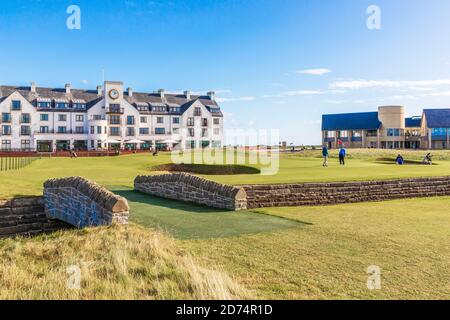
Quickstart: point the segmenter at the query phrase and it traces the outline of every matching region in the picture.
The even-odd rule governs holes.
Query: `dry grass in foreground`
[[[132,225],[59,232],[34,238],[8,239],[0,240],[0,299],[223,299],[246,298],[247,294],[227,276],[219,272],[206,269],[199,266],[188,256],[179,252],[172,239],[161,233]],[[78,266],[81,273],[80,289],[70,289],[67,284],[76,287],[77,282],[74,273]]]

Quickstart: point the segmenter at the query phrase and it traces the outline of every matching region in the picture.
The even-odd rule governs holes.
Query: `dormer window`
[[[67,109],[69,106],[69,104],[64,102],[60,102],[56,103],[56,108],[59,109]]]
[[[213,113],[219,113],[220,112],[220,108],[210,108],[210,112]]]
[[[19,100],[13,100],[12,103],[12,110],[16,111],[21,110],[21,101]]]
[[[86,108],[86,104],[82,103],[74,103],[73,106],[73,108],[80,110],[85,110]]]
[[[37,104],[38,108],[51,108],[51,103],[49,102],[38,102]]]
[[[157,106],[153,106],[152,109],[152,111],[157,112],[165,112],[167,111],[166,107]]]

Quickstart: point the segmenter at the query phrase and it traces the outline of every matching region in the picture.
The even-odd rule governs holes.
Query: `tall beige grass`
[[[226,275],[218,271],[206,269],[198,265],[187,255],[177,249],[173,240],[164,234],[132,225],[59,232],[54,234],[32,238],[10,239],[0,240],[0,299],[224,299],[247,298],[249,294]],[[66,284],[73,274],[66,272],[69,266],[77,266],[81,272],[80,289],[72,289]]]

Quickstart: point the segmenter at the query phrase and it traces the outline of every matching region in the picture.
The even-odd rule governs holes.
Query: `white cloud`
[[[321,95],[325,93],[323,91],[315,90],[298,90],[296,91],[287,91],[282,93],[283,96],[289,96],[287,97],[298,96],[302,96],[317,95]]]
[[[390,88],[413,87],[434,87],[439,86],[450,85],[450,79],[438,79],[436,80],[428,80],[406,81],[380,80],[357,80],[337,81],[330,84],[330,89],[341,90],[353,90],[373,88]]]
[[[420,87],[412,86],[407,88],[410,90],[419,91],[432,91],[433,89],[434,88],[426,87]]]
[[[302,74],[313,75],[317,76],[321,76],[332,72],[332,70],[325,68],[320,68],[316,69],[312,69],[300,70],[295,73]]]
[[[82,80],[80,81],[84,84],[88,84],[88,80]]]
[[[443,92],[438,92],[426,94],[423,96],[434,97],[450,97],[450,91],[441,91]]]
[[[256,98],[250,96],[246,96],[246,97],[226,98],[216,98],[217,102],[222,103],[230,102],[247,101],[252,101]]]

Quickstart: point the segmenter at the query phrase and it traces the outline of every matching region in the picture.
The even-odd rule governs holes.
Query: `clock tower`
[[[107,108],[112,104],[121,104],[123,97],[123,84],[122,82],[110,81],[105,81],[104,86],[105,107]]]

